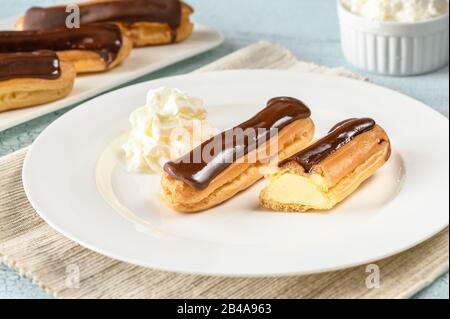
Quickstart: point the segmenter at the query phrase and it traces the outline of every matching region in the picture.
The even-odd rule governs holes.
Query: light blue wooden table
[[[275,1],[263,0],[186,0],[196,8],[195,20],[222,31],[226,38],[225,43],[217,49],[143,77],[136,82],[188,72],[242,47],[261,39],[265,39],[289,48],[301,59],[329,66],[343,66],[351,68],[344,59],[340,50],[339,32],[334,0],[279,0]],[[424,102],[448,117],[449,109],[449,72],[448,67],[434,73],[417,77],[401,78],[376,76],[367,74],[373,82],[402,92]],[[69,109],[65,109],[28,122],[0,133],[0,157],[30,144],[46,126]],[[20,276],[14,271],[0,264],[0,298],[51,298],[29,280]],[[1,0],[0,18],[20,14],[31,5],[45,5],[55,1],[49,0]],[[415,297],[419,298],[449,298],[449,277],[447,273]]]

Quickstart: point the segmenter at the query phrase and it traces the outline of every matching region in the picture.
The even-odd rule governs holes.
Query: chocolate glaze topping
[[[165,171],[174,178],[180,180],[197,189],[201,190],[207,188],[214,178],[234,162],[243,157],[271,138],[288,125],[297,120],[308,118],[311,114],[310,110],[300,101],[294,98],[288,97],[279,97],[269,100],[265,108],[249,120],[206,141],[186,155],[175,161],[166,163],[164,167]],[[249,134],[242,138],[235,138],[242,131],[246,132],[247,128],[256,134],[253,135]],[[204,151],[209,157],[205,161]],[[218,150],[213,154],[208,150]]]
[[[61,73],[60,66],[60,62],[55,52],[47,51],[37,51],[39,52],[23,53],[14,53],[10,54],[0,53],[0,81],[21,78],[31,78],[54,79],[60,78]]]
[[[0,31],[0,53],[29,52],[40,50],[64,51],[69,50],[85,50],[97,52],[105,63],[110,64],[115,60],[122,46],[122,36],[120,28],[116,25],[112,24],[101,24],[95,25],[84,26],[80,28],[68,29],[61,29],[49,31]]]
[[[354,138],[359,135],[374,128],[376,123],[373,119],[367,118],[356,119],[352,118],[341,122],[337,124],[330,130],[328,135],[327,135],[310,146],[289,158],[279,163],[280,168],[281,167],[290,162],[295,161],[304,168],[306,172],[311,172],[314,165],[316,165],[348,143]]]
[[[172,30],[176,30],[179,26],[181,22],[181,4],[180,0],[123,0],[115,1],[89,2],[85,4],[80,4],[80,23],[83,25],[91,23],[114,21],[122,22],[128,24],[132,24],[136,22],[150,22],[167,23]],[[24,30],[49,30],[62,28],[66,28],[66,18],[71,14],[66,12],[66,6],[55,6],[46,8],[36,7],[32,7],[26,12],[24,22]]]

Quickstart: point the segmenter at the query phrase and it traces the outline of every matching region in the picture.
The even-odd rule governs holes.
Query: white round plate
[[[237,276],[305,274],[340,269],[374,261],[400,252],[420,243],[448,226],[449,193],[449,128],[447,119],[423,104],[393,91],[355,80],[304,73],[261,71],[231,71],[183,75],[139,84],[98,97],[67,113],[48,127],[36,140],[26,158],[23,171],[24,186],[30,202],[43,219],[62,234],[86,247],[105,255],[137,265],[178,272]],[[240,123],[261,109],[269,98],[282,95],[295,96],[310,106],[317,129],[316,137],[323,135],[333,124],[350,117],[373,117],[390,135],[394,152],[389,162],[349,198],[329,213],[298,214],[265,211],[258,207],[258,193],[264,181],[217,207],[202,213],[186,215],[172,211],[159,199],[159,176],[129,174],[123,168],[118,149],[104,153],[108,146],[129,128],[128,117],[131,111],[144,104],[147,90],[162,86],[177,87],[205,100],[211,123],[221,129]],[[104,200],[107,190],[113,193],[117,202]],[[97,181],[95,168],[102,156],[101,172]]]

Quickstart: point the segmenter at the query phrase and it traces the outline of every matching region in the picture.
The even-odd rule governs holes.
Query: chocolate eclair
[[[72,89],[76,75],[75,67],[72,63],[61,61],[55,53],[51,51],[37,51],[39,52],[21,53],[0,53],[0,112],[20,108],[32,106],[49,102],[60,99],[69,94]]]
[[[61,29],[37,31],[0,31],[0,53],[29,52],[41,50],[49,50],[56,51],[60,59],[74,63],[77,73],[99,72],[111,69],[115,67],[128,57],[132,49],[132,42],[125,34],[125,30],[116,24],[96,24],[70,29],[65,28]]]
[[[260,194],[260,204],[264,207],[277,211],[290,211],[329,210],[353,193],[363,182],[374,174],[389,159],[391,152],[391,147],[389,139],[386,133],[373,119],[367,118],[345,120],[335,125],[327,135],[301,151],[279,163],[279,169],[267,175],[268,185]]]
[[[161,181],[162,189],[162,198],[168,205],[178,211],[185,212],[196,212],[218,205],[251,186],[263,176],[262,168],[267,165],[275,158],[279,160],[290,156],[307,146],[313,137],[315,128],[314,124],[310,117],[311,112],[307,106],[297,99],[289,97],[279,97],[270,100],[265,108],[249,120],[231,129],[227,130],[208,140],[179,159],[165,164]]]
[[[78,4],[79,12],[80,24],[85,25],[102,22],[111,22],[120,23],[128,32],[135,46],[141,46],[165,44],[182,41],[191,35],[193,30],[193,25],[190,21],[190,16],[193,12],[192,8],[179,0],[97,0],[85,2]],[[50,30],[66,28],[66,20],[69,18],[70,10],[66,10],[67,6],[60,5],[45,8],[37,7],[30,8],[23,17],[19,19],[16,26],[18,30]]]

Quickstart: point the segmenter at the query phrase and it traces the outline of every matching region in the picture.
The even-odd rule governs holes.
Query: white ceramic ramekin
[[[403,76],[421,74],[436,70],[448,64],[449,60],[449,15],[422,22],[405,23],[397,22],[383,22],[367,19],[356,15],[350,12],[342,5],[341,1],[337,0],[340,23],[342,48],[345,56],[350,63],[361,69],[371,72],[387,75]]]

